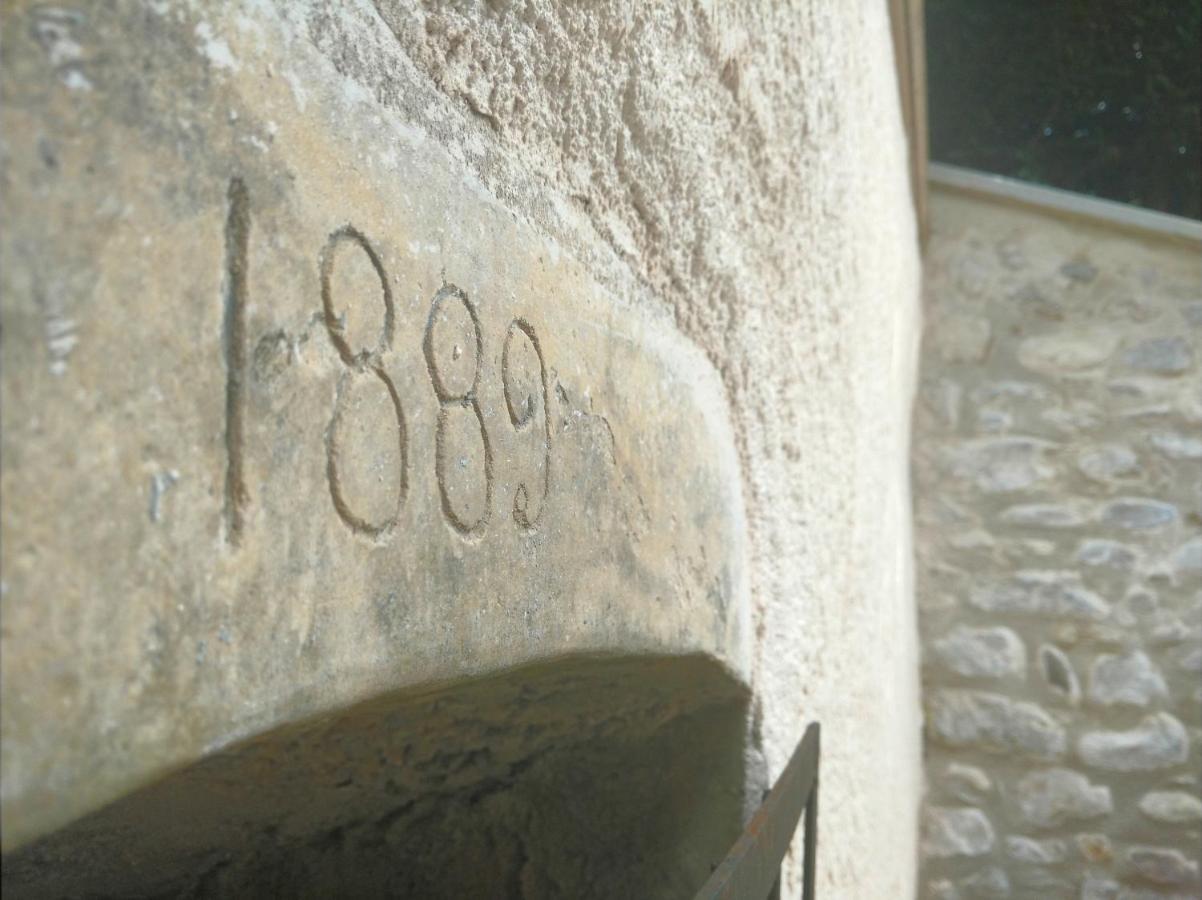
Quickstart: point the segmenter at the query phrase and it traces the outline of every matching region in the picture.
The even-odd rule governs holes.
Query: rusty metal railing
[[[807,727],[802,739],[782,774],[726,857],[695,896],[694,900],[758,900],[779,898],[781,864],[791,842],[803,809],[805,814],[803,872],[803,900],[815,900],[815,870],[817,835],[819,740],[819,724],[813,723]]]

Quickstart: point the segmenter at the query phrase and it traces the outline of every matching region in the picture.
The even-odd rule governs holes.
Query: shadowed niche
[[[416,693],[386,695],[330,715],[278,729],[232,745],[4,857],[3,890],[9,897],[245,897],[665,897],[690,896],[737,837],[744,796],[745,690],[719,665],[700,657],[620,659],[577,656]]]

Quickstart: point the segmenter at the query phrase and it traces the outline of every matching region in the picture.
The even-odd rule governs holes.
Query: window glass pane
[[[925,0],[932,159],[1200,219],[1199,158],[1202,0]]]

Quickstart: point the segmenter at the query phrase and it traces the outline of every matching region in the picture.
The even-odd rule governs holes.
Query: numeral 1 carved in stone
[[[250,218],[248,193],[243,181],[236,177],[230,180],[227,197],[228,207],[225,228],[225,273],[222,340],[227,372],[225,406],[226,418],[225,439],[227,460],[223,512],[226,542],[238,546],[242,534],[245,508],[248,498],[243,471],[244,398],[246,365],[246,314]]]

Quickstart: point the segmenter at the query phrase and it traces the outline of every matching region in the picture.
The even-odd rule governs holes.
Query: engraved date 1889
[[[396,312],[389,280],[379,253],[362,232],[348,223],[330,234],[318,257],[324,325],[343,366],[326,435],[327,475],[333,508],[349,529],[375,539],[387,538],[398,522],[409,492],[411,464],[404,401],[383,363],[384,354],[393,348]],[[483,334],[477,309],[464,290],[446,283],[433,295],[422,347],[431,388],[438,405],[433,468],[443,516],[454,532],[466,538],[478,536],[488,527],[495,479],[493,447],[478,396],[485,359]],[[236,547],[242,539],[249,496],[243,472],[250,216],[249,194],[241,178],[230,181],[225,234],[224,310],[222,344],[226,365],[226,464],[224,520],[226,541]],[[543,456],[537,481],[518,483],[512,500],[512,517],[520,529],[533,529],[540,521],[550,488],[551,438],[547,368],[536,329],[524,318],[512,320],[504,337],[500,374],[510,426],[519,434],[538,434]],[[377,335],[349,326],[343,308],[348,298],[339,296],[343,271],[355,271],[374,285],[383,318]],[[386,495],[361,485],[376,483],[354,468],[366,465],[360,455],[344,452],[348,436],[365,423],[354,421],[365,405],[371,413],[370,432],[379,449],[371,456],[396,469],[383,482]],[[463,490],[462,485],[469,475],[483,490]],[[373,406],[356,400],[371,394],[378,398]],[[469,465],[480,466],[477,473],[462,472]]]

